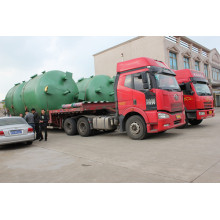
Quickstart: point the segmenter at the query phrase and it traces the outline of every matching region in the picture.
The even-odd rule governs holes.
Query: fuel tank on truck
[[[115,78],[112,78],[106,75],[98,75],[96,76],[92,76],[89,78],[82,78],[78,80],[77,84],[79,91],[79,95],[78,100],[81,101],[95,102],[98,101],[114,102],[114,84]]]
[[[75,82],[72,78],[72,73],[68,72],[64,72],[56,70],[52,71],[44,72],[40,75],[35,75],[31,77],[31,78],[28,82],[17,85],[10,90],[6,96],[6,106],[9,110],[11,114],[15,115],[19,115],[19,114],[24,112],[26,107],[29,111],[33,108],[37,109],[35,110],[40,113],[41,109],[50,110],[61,108],[61,104],[66,104],[76,102],[78,98],[78,90],[77,86]]]

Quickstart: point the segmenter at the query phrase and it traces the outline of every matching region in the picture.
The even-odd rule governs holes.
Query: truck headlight
[[[158,118],[160,119],[164,119],[169,118],[171,117],[167,114],[163,113],[158,113]]]
[[[199,115],[205,115],[205,112],[199,112]]]

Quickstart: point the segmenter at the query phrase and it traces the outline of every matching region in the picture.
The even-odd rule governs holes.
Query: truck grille
[[[172,103],[171,106],[171,111],[174,112],[181,111],[182,109],[182,103]]]
[[[204,108],[212,108],[212,102],[204,102]]]

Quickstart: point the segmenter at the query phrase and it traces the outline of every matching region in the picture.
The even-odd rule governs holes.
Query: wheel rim
[[[70,131],[72,128],[72,127],[70,123],[67,123],[67,127]]]
[[[140,126],[137,122],[133,122],[132,124],[131,122],[130,129],[131,133],[135,135],[139,134],[140,132]]]
[[[86,124],[83,122],[81,122],[79,126],[79,129],[81,133],[85,133],[86,131]]]

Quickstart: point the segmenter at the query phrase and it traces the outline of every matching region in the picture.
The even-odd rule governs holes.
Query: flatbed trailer
[[[88,103],[80,103],[79,107],[65,109],[51,110],[49,112],[49,125],[50,125],[54,127],[62,129],[64,124],[65,119],[72,117],[79,117],[83,115],[95,115],[99,114],[103,115],[108,114],[114,114],[116,110],[115,109],[116,107],[115,102],[102,102],[92,103],[86,102]]]

